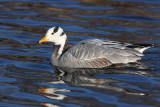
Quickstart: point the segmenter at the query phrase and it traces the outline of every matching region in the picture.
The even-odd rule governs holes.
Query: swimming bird
[[[79,43],[74,46],[70,47],[72,48],[67,48],[67,35],[66,35],[61,27],[56,26],[49,29],[46,34],[39,42],[39,43],[46,42],[50,42],[54,43],[54,46],[53,51],[51,57],[51,62],[54,66],[72,68],[102,68],[107,67],[114,64],[126,64],[131,62],[135,62],[138,60],[140,60],[143,55],[143,51],[153,46],[150,44],[137,44],[123,43],[123,44],[117,41],[113,41],[106,39],[107,40],[95,39],[89,39],[80,41]]]

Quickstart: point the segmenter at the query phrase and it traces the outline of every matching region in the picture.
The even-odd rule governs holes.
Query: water
[[[64,107],[80,107],[84,106],[91,107],[113,107],[117,106],[122,107],[153,107],[160,106],[160,46],[160,10],[159,6],[160,2],[159,0],[150,1],[152,0],[44,0],[35,0],[37,1],[29,0],[1,0],[0,3],[0,107],[26,107],[30,106],[37,107]],[[95,38],[116,40],[121,42],[142,43],[146,43],[155,44],[155,47],[147,50],[142,60],[135,64],[131,64],[105,69],[65,69],[53,68],[49,60],[52,48],[52,44],[38,44],[38,42],[45,34],[48,28],[53,26],[61,26],[65,31],[69,39],[69,46],[75,45],[78,41],[90,38]]]

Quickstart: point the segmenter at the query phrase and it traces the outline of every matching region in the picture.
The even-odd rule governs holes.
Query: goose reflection
[[[63,89],[49,88],[41,88],[37,91],[40,93],[45,93],[45,96],[51,99],[62,100],[67,96],[60,94],[55,93],[57,92],[69,92],[69,90]]]
[[[129,69],[124,68],[121,66],[117,68],[99,69],[78,69],[62,68],[53,66],[55,73],[52,75],[53,81],[48,82],[46,83],[59,84],[63,84],[65,83],[71,86],[82,87],[88,88],[94,90],[96,89],[102,91],[103,94],[103,91],[101,90],[109,91],[113,91],[117,93],[122,93],[126,95],[135,95],[142,96],[147,95],[143,92],[141,92],[136,90],[132,90],[132,91],[125,88],[120,87],[114,84],[115,83],[124,83],[128,81],[123,81],[118,79],[114,79],[109,77],[105,78],[98,78],[97,75],[102,74],[112,75],[117,74],[125,74],[134,75],[147,76],[151,76],[151,74],[145,71],[138,69],[135,70],[130,64],[128,68]],[[44,93],[44,96],[49,97],[47,98],[61,100],[67,99],[67,96],[60,94],[55,93],[58,92],[71,92],[71,90],[64,89],[46,88],[43,88],[39,89],[40,94],[41,93]],[[49,105],[52,106],[50,104],[46,103],[45,106]],[[143,68],[142,66],[140,67],[139,65],[139,68]]]
[[[77,103],[81,105],[81,104],[85,102],[80,98],[77,99],[75,98],[80,96],[78,95],[76,97],[72,97],[72,91],[73,93],[76,88],[78,92],[79,93],[75,93],[80,95],[82,90],[82,96],[89,97],[86,95],[89,91],[93,91],[93,93],[100,94],[115,96],[119,96],[119,95],[127,98],[133,96],[139,96],[145,98],[146,94],[148,95],[150,93],[147,93],[148,89],[146,89],[146,85],[152,85],[150,80],[145,82],[141,81],[141,80],[137,82],[128,80],[126,78],[122,80],[121,78],[117,78],[117,74],[125,77],[125,75],[133,75],[138,76],[143,78],[144,77],[148,78],[153,77],[153,79],[155,79],[160,78],[152,72],[147,72],[149,71],[145,68],[131,65],[128,65],[128,67],[120,66],[112,68],[102,69],[71,69],[65,68],[53,67],[55,73],[45,72],[40,70],[26,69],[14,66],[9,66],[5,69],[11,71],[9,72],[1,73],[1,75],[4,75],[8,77],[16,78],[15,82],[11,82],[6,84],[13,84],[17,86],[16,90],[11,89],[5,90],[4,89],[2,94],[1,92],[0,94],[5,96],[11,93],[19,92],[30,93],[30,95],[39,95],[39,97],[44,96],[50,100],[48,101],[46,100],[34,102],[33,102],[30,97],[27,101],[27,103],[32,104],[30,103],[44,105],[49,107],[53,107],[57,106],[58,107],[60,105],[59,104],[55,102],[73,102]],[[123,83],[126,85],[131,85],[134,86],[129,88],[127,87],[122,87],[121,85],[117,85],[117,83]],[[78,87],[87,89],[88,90],[85,95],[85,90],[78,89]],[[20,99],[16,99],[15,103],[19,103]],[[96,99],[100,96],[91,96]],[[88,101],[87,103],[94,103],[89,101]],[[137,89],[133,88],[135,87],[139,87]],[[65,86],[68,85],[68,87]],[[133,79],[135,78],[130,78]]]
[[[96,75],[101,74],[120,74],[124,73],[123,74],[146,75],[150,75],[150,74],[144,71],[138,71],[126,70],[122,68],[120,69],[111,69],[113,68],[107,69],[74,69],[64,68],[54,67],[54,69],[56,73],[54,74],[54,78],[57,78],[57,76],[62,79],[60,80],[63,81],[68,84],[74,86],[78,86],[92,88],[104,89],[111,90],[117,92],[124,93],[130,95],[145,95],[145,93],[137,92],[132,92],[124,88],[121,88],[113,84],[116,83],[120,83],[124,81],[122,81],[117,79],[107,78],[101,78],[96,77]]]

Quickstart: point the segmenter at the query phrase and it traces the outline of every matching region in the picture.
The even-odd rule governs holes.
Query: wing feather
[[[112,64],[121,63],[126,63],[133,62],[141,58],[139,57],[144,55],[143,54],[137,51],[132,49],[126,48],[124,44],[120,44],[120,42],[105,40],[93,39],[89,39],[91,40],[84,40],[80,42],[76,45],[72,47],[66,52],[64,53],[60,59],[60,61],[63,66],[77,68],[97,68],[108,66]]]

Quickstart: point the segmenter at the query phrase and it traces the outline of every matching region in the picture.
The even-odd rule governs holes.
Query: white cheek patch
[[[47,32],[46,35],[50,42],[51,40],[52,42],[52,38],[54,38],[54,33],[53,32],[54,28],[50,28]]]

